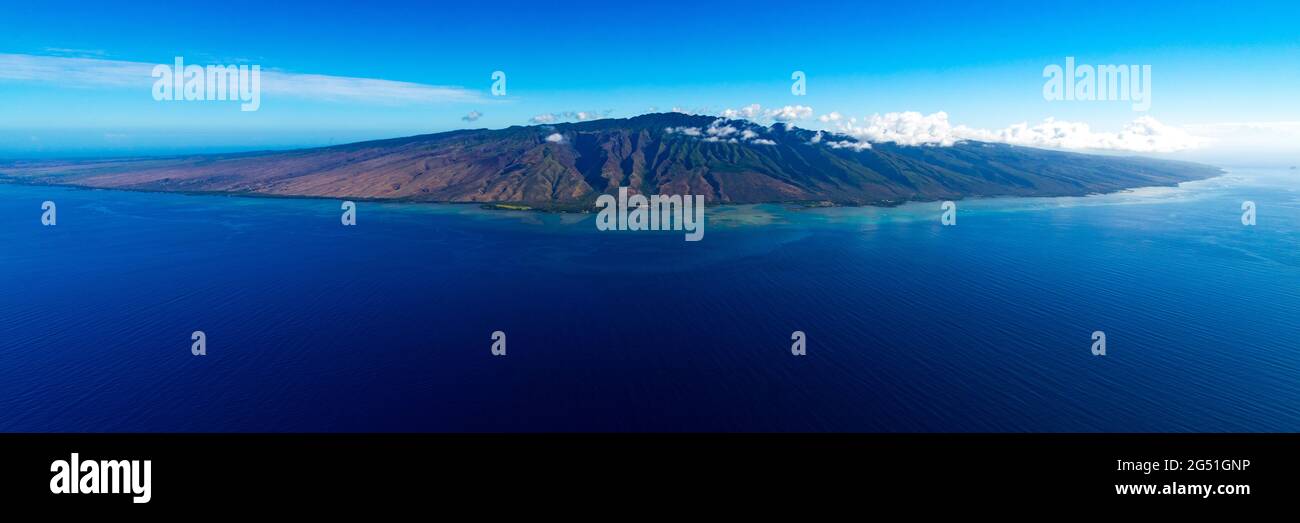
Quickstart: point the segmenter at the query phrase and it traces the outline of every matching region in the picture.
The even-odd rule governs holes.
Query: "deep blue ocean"
[[[593,216],[484,210],[472,205],[359,203],[356,227],[340,225],[340,200],[251,198],[0,185],[0,431],[1300,431],[1300,172],[1240,169],[1212,180],[1091,197],[959,201],[957,226],[942,227],[937,201],[894,208],[799,209],[773,205],[709,208],[703,242],[685,242],[681,232],[597,232]],[[41,202],[57,202],[57,226],[41,226]],[[491,356],[493,330],[507,333],[507,357]],[[807,356],[791,356],[791,332],[806,332]],[[191,332],[207,334],[207,356],[191,356]],[[1257,203],[1257,226],[1241,225],[1243,200]],[[1107,355],[1093,357],[1091,333],[1106,332]]]

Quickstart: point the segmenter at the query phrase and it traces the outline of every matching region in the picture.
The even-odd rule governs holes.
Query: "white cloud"
[[[707,127],[690,127],[684,126],[663,128],[667,134],[679,134],[692,137],[701,137],[703,141],[714,143],[747,143],[766,145],[774,145],[775,141],[760,138],[763,127],[753,125],[741,120],[730,120],[726,118],[715,118]]]
[[[820,115],[818,118],[818,120],[824,123],[836,122],[842,120],[842,115],[837,112],[831,112],[831,113]]]
[[[43,51],[52,55],[75,57],[97,57],[101,58],[108,55],[107,51],[96,49],[82,49],[54,47],[44,47]]]
[[[394,104],[483,101],[480,92],[460,87],[432,85],[376,79],[293,73],[263,69],[261,73],[261,90],[263,94],[327,101]],[[36,82],[71,87],[94,88],[110,87],[137,88],[148,93],[156,79],[151,74],[156,63],[135,62],[89,58],[16,54],[0,54],[0,81]],[[193,61],[185,65],[230,65]],[[174,62],[170,61],[163,64],[174,66]]]
[[[722,111],[721,116],[731,119],[741,119],[754,120],[762,115],[760,104],[755,103],[738,109],[726,109]]]
[[[714,143],[730,143],[734,144],[746,142],[755,144],[774,145],[775,141],[759,138],[762,134],[754,129],[764,129],[760,127],[747,127],[752,125],[740,120],[730,120],[726,118],[716,118],[706,127],[667,127],[663,130],[668,134],[679,134],[692,137],[702,137],[703,141]]]
[[[860,151],[872,148],[871,143],[864,141],[857,141],[857,142],[845,140],[841,140],[839,141],[825,141],[826,145],[834,149],[851,149],[856,151]]]
[[[307,74],[295,74],[272,71],[262,71],[262,93],[337,102],[374,102],[388,104],[434,103],[445,102],[477,102],[482,100],[480,93],[459,87],[436,86],[384,80]]]
[[[612,111],[607,110],[603,111],[567,111],[552,113],[543,113],[530,118],[530,123],[537,124],[548,124],[557,122],[570,120],[583,121],[598,119],[608,116]]]
[[[958,138],[952,135],[952,129],[945,111],[926,115],[911,111],[872,115],[860,126],[855,118],[840,125],[841,132],[864,141],[880,143],[891,142],[907,145],[952,145]]]
[[[155,80],[151,75],[154,64],[101,59],[12,54],[0,54],[0,80],[52,83],[72,87],[134,87],[150,88]]]
[[[546,142],[555,143],[563,143],[565,139],[564,140],[564,136],[559,133],[555,133],[548,135],[545,139]]]
[[[1166,125],[1149,116],[1143,116],[1127,124],[1118,132],[1094,132],[1087,123],[1054,120],[1050,118],[1036,125],[1021,123],[997,130],[976,129],[964,126],[954,126],[949,122],[947,112],[938,112],[926,115],[916,112],[896,112],[883,115],[872,115],[860,123],[855,118],[838,125],[840,131],[861,141],[876,143],[897,143],[903,145],[927,145],[950,146],[959,141],[972,140],[1043,148],[1118,151],[1157,153],[1181,151],[1205,145],[1206,140],[1178,127]]]
[[[462,117],[462,121],[472,122],[476,121],[483,115],[480,112],[471,110],[467,115]]]
[[[799,105],[788,106],[778,109],[770,109],[765,112],[765,116],[779,122],[789,122],[807,119],[812,116],[813,110],[811,107]]]
[[[708,135],[720,137],[727,137],[740,131],[737,128],[727,124],[724,124],[722,119],[714,120],[706,130]]]
[[[1194,136],[1183,129],[1163,124],[1151,116],[1142,116],[1127,124],[1119,132],[1094,132],[1087,123],[1054,120],[1050,118],[1041,123],[1031,126],[1026,123],[1020,123],[998,131],[973,130],[962,127],[955,129],[955,133],[966,139],[997,142],[1034,147],[1065,149],[1082,149],[1158,153],[1176,152],[1199,147],[1208,142],[1203,138]]]
[[[791,122],[810,118],[814,112],[811,107],[799,105],[763,110],[760,104],[754,103],[737,109],[727,108],[720,113],[721,117],[729,119],[743,119],[756,122],[763,121]]]

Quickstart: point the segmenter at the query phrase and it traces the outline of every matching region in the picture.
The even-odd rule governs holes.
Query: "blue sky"
[[[789,106],[812,109],[794,125],[835,130],[857,117],[859,129],[873,116],[913,110],[925,119],[942,112],[948,124],[994,132],[1022,122],[1032,127],[1048,119],[1086,125],[1096,133],[1117,132],[1144,116],[1208,141],[1185,152],[1226,151],[1286,154],[1300,124],[1300,2],[1238,2],[1229,8],[1207,2],[976,3],[972,2],[887,3],[705,2],[481,2],[443,5],[432,2],[239,2],[199,3],[5,2],[0,20],[0,156],[177,152],[306,146],[458,129],[529,124],[538,115],[623,117],[674,109],[713,114],[759,103],[757,116]],[[224,102],[164,103],[151,98],[152,77],[88,78],[84,69],[95,64],[170,64],[177,55],[191,64],[259,64],[264,71],[283,73],[281,90],[264,92],[259,111],[245,113]],[[1067,55],[1084,64],[1151,64],[1151,109],[1136,113],[1128,103],[1047,101],[1042,95],[1044,66],[1063,63]],[[317,81],[384,80],[386,88],[335,96],[300,88],[301,75],[324,75]],[[490,96],[493,70],[507,73],[507,96]],[[807,95],[791,94],[791,72],[807,74]],[[819,121],[834,112],[843,120]]]

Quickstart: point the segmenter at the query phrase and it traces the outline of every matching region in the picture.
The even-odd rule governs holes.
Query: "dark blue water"
[[[887,209],[795,210],[774,206],[709,209],[705,240],[688,244],[680,233],[596,232],[592,217],[485,211],[473,207],[361,203],[357,227],[339,225],[339,201],[255,199],[0,185],[0,431],[824,431],[1299,431],[1300,419],[1300,180],[1294,171],[1244,171],[1181,187],[1084,198],[961,201],[957,227],[940,227],[937,202]],[[807,332],[808,356],[790,356],[791,331]],[[40,226],[43,200],[58,203],[58,226]],[[505,331],[509,356],[492,357],[490,334]],[[1257,202],[1258,226],[1240,223],[1242,200]],[[206,332],[208,356],[190,355],[191,332]],[[1106,331],[1108,355],[1092,356],[1090,334]]]

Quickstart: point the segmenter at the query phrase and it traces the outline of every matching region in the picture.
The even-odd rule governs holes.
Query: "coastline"
[[[65,183],[45,183],[18,176],[0,174],[0,184],[6,184],[41,187],[61,187],[75,189],[206,196],[344,201],[379,203],[448,205],[476,206],[486,210],[510,212],[533,212],[549,214],[589,214],[594,212],[594,196],[590,206],[563,204],[544,206],[531,203],[507,201],[484,202],[462,201],[439,201],[404,198],[379,198],[359,196],[340,196],[277,194],[253,192],[221,191],[167,190],[130,187],[110,187]],[[906,204],[945,201],[939,198],[912,198],[895,200],[882,200],[862,202],[839,202],[831,200],[790,200],[727,202],[706,201],[705,207],[730,207],[752,205],[782,205],[797,209],[838,208],[895,208]],[[1213,179],[1230,173],[1226,168],[1215,165],[1205,165],[1217,170],[1212,176],[1194,177],[1171,184],[1140,185],[1105,191],[1084,191],[1072,193],[1023,194],[984,194],[953,197],[950,201],[980,200],[999,198],[1066,198],[1110,194],[1137,189],[1161,187],[1176,187],[1183,183]]]

